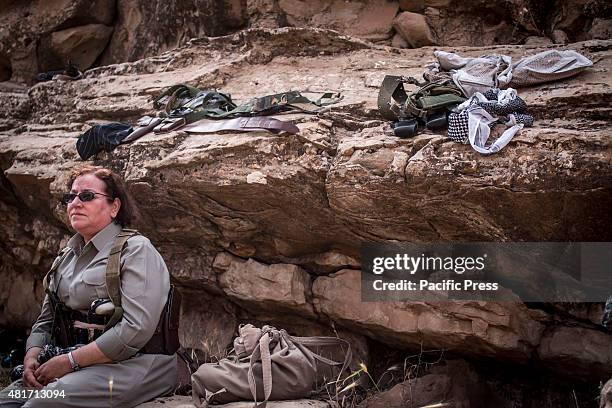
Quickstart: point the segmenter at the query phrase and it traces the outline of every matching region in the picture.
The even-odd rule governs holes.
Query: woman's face
[[[76,178],[72,184],[71,193],[79,194],[86,191],[97,193],[92,201],[82,202],[78,196],[71,202],[67,206],[68,215],[71,225],[87,242],[100,231],[112,222],[119,210],[121,203],[117,197],[114,201],[109,201],[106,196],[98,194],[107,194],[105,183],[93,174],[86,174]]]

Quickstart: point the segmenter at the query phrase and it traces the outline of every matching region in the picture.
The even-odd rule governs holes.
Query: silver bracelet
[[[77,371],[81,369],[81,368],[76,361],[73,356],[72,351],[71,350],[67,355],[68,355],[69,361],[72,367],[73,371]]]

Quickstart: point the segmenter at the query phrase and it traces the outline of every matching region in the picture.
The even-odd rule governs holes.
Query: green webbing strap
[[[183,84],[178,84],[172,86],[168,88],[153,101],[153,105],[155,109],[159,109],[163,107],[167,114],[173,109],[176,108],[175,103],[179,98],[184,97],[193,98],[201,91],[197,88],[189,85]],[[161,102],[167,97],[169,97],[167,101]]]
[[[182,116],[185,120],[186,124],[190,124],[205,118],[216,117],[223,117],[223,115],[236,109],[237,105],[231,100],[231,96],[226,94],[215,92],[217,91],[210,91],[192,106],[188,103],[186,104],[192,111]],[[212,106],[208,101],[214,100]]]
[[[281,93],[268,95],[252,99],[246,103],[226,112],[209,112],[203,116],[213,118],[225,118],[239,116],[253,116],[268,115],[280,112],[297,111],[314,114],[319,112],[326,106],[339,102],[343,97],[340,93],[325,92],[320,98],[315,101],[310,100],[297,91],[290,91]]]
[[[403,86],[403,77],[399,76],[386,75],[384,78],[380,88],[377,100],[379,111],[385,119],[394,121],[398,119],[398,115],[399,113],[396,108],[397,104],[402,105],[408,98]]]
[[[310,100],[297,91],[292,91],[269,95],[252,99],[246,103],[238,106],[232,101],[231,96],[214,91],[200,91],[196,88],[180,84],[169,88],[160,95],[154,102],[154,106],[159,109],[164,105],[167,118],[153,130],[157,132],[164,132],[179,128],[184,125],[193,123],[203,119],[220,119],[250,116],[267,116],[282,112],[298,111],[313,114],[320,112],[327,106],[339,102],[344,97],[339,93],[327,92],[314,102]],[[189,101],[183,101],[179,107],[177,101],[185,96],[193,96]]]
[[[129,229],[124,228],[117,236],[114,242],[108,257],[106,272],[106,283],[108,294],[114,306],[114,312],[109,321],[106,325],[104,331],[106,331],[120,321],[123,315],[123,309],[121,305],[120,284],[121,286],[121,254],[123,247],[129,238],[139,234],[137,230]]]
[[[319,98],[315,101],[312,101],[297,92],[294,98],[288,102],[287,106],[296,110],[301,111],[307,113],[315,114],[323,110],[323,108],[329,105],[334,104],[338,102],[343,99],[343,96],[339,93],[326,92]]]
[[[59,330],[61,334],[61,328],[66,326],[61,324],[62,320],[61,315],[58,319],[59,315],[69,309],[60,300],[56,293],[50,289],[50,280],[64,260],[70,251],[70,247],[66,247],[61,250],[47,273],[43,279],[43,287],[49,299],[50,304],[53,311],[53,319],[50,333],[52,334],[53,342],[60,342],[63,340],[56,338],[56,331],[59,323],[61,325]],[[57,291],[57,282],[55,290]]]
[[[307,113],[316,113],[322,110],[326,106],[337,103],[343,99],[343,95],[341,93],[327,92],[323,93],[316,101],[312,101],[299,93],[301,92],[293,91],[290,96],[287,105]]]

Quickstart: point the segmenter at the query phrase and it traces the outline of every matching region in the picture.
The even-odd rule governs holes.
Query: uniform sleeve
[[[33,347],[42,347],[46,344],[51,343],[51,333],[53,318],[53,312],[50,305],[49,296],[45,295],[42,306],[41,312],[33,326],[30,334],[26,342],[26,352]]]
[[[136,354],[151,338],[158,324],[160,316],[165,305],[170,287],[170,282],[168,270],[161,256],[146,237],[139,236],[129,239],[121,255],[121,285],[120,292],[122,305],[124,312],[122,319],[114,326],[102,334],[96,341],[99,348],[106,356],[114,361],[122,361]]]

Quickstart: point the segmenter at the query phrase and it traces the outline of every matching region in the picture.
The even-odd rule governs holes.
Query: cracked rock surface
[[[497,362],[540,365],[563,375],[577,372],[596,380],[612,374],[611,337],[596,326],[601,304],[581,310],[540,309],[520,303],[455,302],[439,303],[361,303],[359,246],[369,241],[611,241],[610,75],[612,41],[591,41],[567,45],[594,60],[594,66],[577,77],[518,90],[536,117],[535,127],[523,130],[500,154],[486,157],[439,134],[426,132],[412,139],[397,139],[375,109],[378,87],[385,73],[419,76],[433,57],[433,48],[402,50],[383,47],[327,30],[286,28],[273,30],[255,29],[224,37],[198,39],[179,49],[137,61],[91,69],[81,81],[41,83],[30,88],[0,84],[0,191],[1,323],[27,328],[36,317],[42,294],[40,278],[70,234],[60,201],[70,169],[82,163],[75,149],[76,138],[91,125],[108,121],[134,122],[141,115],[154,113],[151,101],[163,88],[180,82],[229,92],[236,101],[295,88],[312,97],[328,90],[342,91],[344,99],[316,117],[302,114],[278,115],[280,119],[295,121],[301,133],[274,135],[264,132],[193,135],[178,131],[160,135],[151,134],[108,153],[99,153],[90,163],[111,167],[124,176],[142,214],[138,229],[150,238],[163,255],[175,280],[188,294],[181,323],[182,343],[209,354],[227,347],[238,323],[255,320],[295,328],[306,335],[331,333],[331,324],[351,337],[366,359],[370,340],[395,348],[440,348],[461,356]],[[508,54],[516,58],[543,50],[537,47],[500,46],[481,48],[453,48],[462,55]]]

